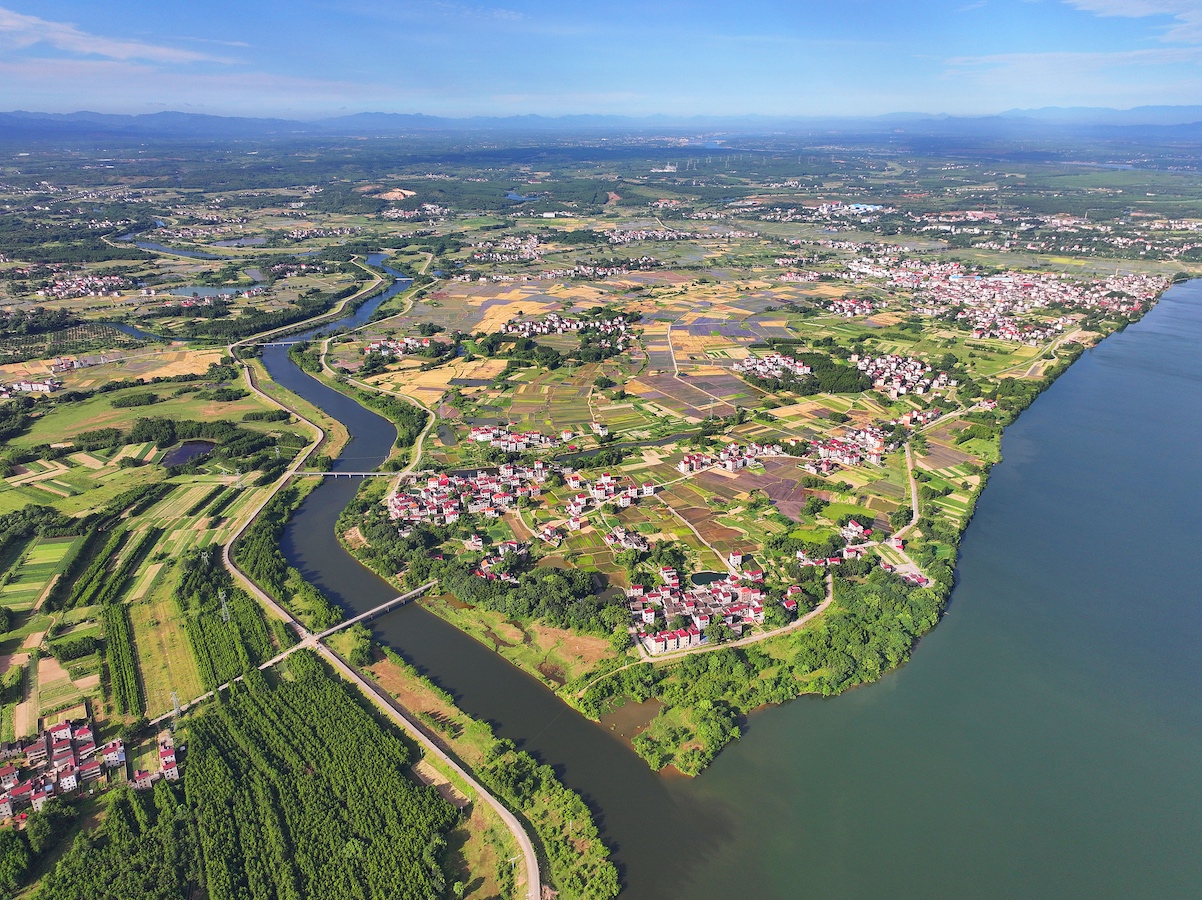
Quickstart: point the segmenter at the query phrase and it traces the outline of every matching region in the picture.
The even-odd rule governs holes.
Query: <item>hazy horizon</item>
[[[450,117],[540,115],[863,117],[898,113],[970,116],[1052,106],[1118,108],[1195,103],[1202,94],[1202,5],[1195,0],[938,0],[920,4],[819,0],[792,4],[755,0],[736,6],[708,2],[610,3],[601,8],[542,0],[499,0],[496,5],[453,2],[381,3],[364,0],[308,0],[292,3],[178,5],[119,0],[101,5],[68,0],[51,4],[4,0],[0,14],[0,107],[58,113],[89,111],[134,115],[168,110],[221,115],[314,119],[370,111]]]

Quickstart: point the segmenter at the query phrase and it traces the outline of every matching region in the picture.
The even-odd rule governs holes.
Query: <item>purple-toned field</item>
[[[737,478],[731,479],[715,472],[704,472],[696,476],[697,482],[707,490],[732,500],[737,494],[759,489],[767,495],[777,509],[790,518],[798,519],[806,500],[806,494],[801,482],[804,474],[794,459],[763,459],[764,472],[740,472]]]
[[[651,399],[662,405],[688,416],[703,418],[711,415],[722,417],[734,414],[735,410],[734,406],[718,397],[712,397],[703,391],[669,375],[656,376],[644,376],[629,383],[633,390],[645,399]]]
[[[719,334],[724,337],[737,338],[746,338],[750,339],[755,337],[754,333],[738,324],[727,321],[714,319],[699,319],[685,326],[689,335],[693,337],[701,337]]]

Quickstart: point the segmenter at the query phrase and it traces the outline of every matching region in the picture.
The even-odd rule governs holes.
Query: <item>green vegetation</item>
[[[446,832],[455,821],[455,810],[431,788],[419,787],[404,773],[414,758],[403,743],[374,720],[313,656],[303,652],[290,658],[289,669],[294,679],[270,689],[256,670],[247,674],[246,688],[235,689],[227,701],[190,724],[190,750],[185,782],[188,803],[198,822],[204,886],[212,900],[250,895],[289,898],[424,898],[439,895],[446,886],[442,865]]]
[[[277,493],[236,545],[235,554],[238,564],[262,588],[276,598],[313,632],[323,631],[342,621],[342,612],[314,587],[304,580],[296,569],[287,564],[279,549],[279,541],[288,518],[302,498],[296,486],[290,485]]]
[[[828,696],[877,679],[906,661],[920,637],[936,625],[950,588],[950,583],[916,589],[882,569],[874,569],[864,581],[836,580],[836,604],[813,626],[756,644],[689,656],[663,666],[641,663],[596,682],[577,702],[584,713],[595,717],[626,702],[641,702],[654,698],[665,705],[649,728],[634,739],[635,750],[655,769],[671,764],[686,774],[698,774],[727,742],[740,736],[736,718],[764,705],[782,703],[806,692]]]
[[[271,637],[261,608],[251,597],[235,585],[231,576],[218,559],[214,560],[211,553],[196,552],[183,559],[176,595],[187,616],[186,630],[205,688],[212,690],[271,657],[272,653]]]
[[[418,709],[418,717],[463,760],[469,763],[480,782],[529,823],[550,869],[543,874],[565,900],[608,900],[618,894],[618,876],[588,808],[577,794],[562,785],[549,765],[540,765],[528,752],[517,749],[511,741],[497,738],[488,723],[471,719],[455,706],[453,698],[422,675],[391,649],[382,647],[385,663],[378,664],[391,676],[394,671],[405,683],[408,697],[418,697],[430,707]]]
[[[76,817],[76,810],[62,799],[54,798],[47,801],[41,810],[29,813],[24,830],[19,831],[14,827],[0,829],[0,897],[8,898],[14,896],[31,878],[41,857],[60,840],[70,828]]]
[[[213,900],[243,898],[426,898],[440,896],[447,885],[444,871],[445,835],[456,820],[456,811],[431,788],[419,786],[405,773],[413,758],[406,745],[379,724],[313,656],[300,653],[289,662],[290,679],[272,688],[256,670],[219,705],[189,722],[189,755],[183,789],[164,781],[149,795],[122,789],[112,793],[102,825],[78,839],[41,886],[39,900],[105,897],[132,897],[175,900],[202,892]],[[20,847],[2,857],[21,863]]]
[[[111,696],[118,713],[140,715],[144,710],[144,699],[136,666],[132,632],[128,607],[122,604],[113,604],[105,608],[102,615],[105,632],[105,656],[109,679]]]

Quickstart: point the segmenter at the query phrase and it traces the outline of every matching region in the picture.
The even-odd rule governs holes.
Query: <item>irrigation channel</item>
[[[918,649],[912,662],[880,683],[831,700],[806,698],[752,716],[743,739],[725,750],[699,779],[653,775],[617,734],[583,718],[536,680],[417,604],[374,620],[374,633],[455,697],[460,706],[547,763],[592,806],[618,863],[628,898],[967,897],[1194,897],[1202,876],[1202,679],[1202,611],[1195,580],[1202,486],[1195,448],[1202,442],[1202,379],[1195,366],[1202,329],[1202,281],[1175,287],[1146,318],[1084,356],[1006,433],[1004,453],[963,542],[958,585],[945,621]],[[344,551],[334,536],[335,521],[362,481],[328,477],[305,501],[287,527],[281,549],[304,576],[352,614],[378,606],[397,592]],[[273,379],[345,423],[352,437],[334,470],[366,472],[385,459],[396,436],[392,424],[298,370],[282,346],[269,346],[262,358]],[[361,324],[401,283],[348,318],[322,328]]]

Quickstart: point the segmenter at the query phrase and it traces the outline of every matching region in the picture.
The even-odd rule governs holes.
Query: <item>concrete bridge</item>
[[[332,471],[298,471],[291,474],[298,476],[316,477],[394,477],[401,473],[395,472],[388,472],[366,471],[362,472]]]

